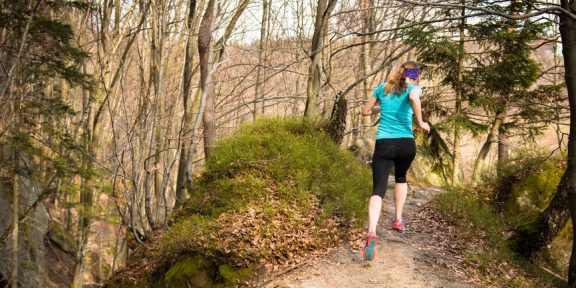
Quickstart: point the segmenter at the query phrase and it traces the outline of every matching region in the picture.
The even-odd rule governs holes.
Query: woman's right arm
[[[377,98],[371,97],[370,96],[370,100],[363,106],[362,113],[362,115],[366,116],[370,116],[372,115],[374,111],[373,109],[376,104],[379,101],[375,99]]]

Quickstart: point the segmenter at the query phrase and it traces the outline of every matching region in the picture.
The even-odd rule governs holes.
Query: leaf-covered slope
[[[198,182],[197,189],[169,228],[160,239],[157,255],[164,264],[155,268],[153,279],[145,280],[148,284],[154,282],[161,286],[170,285],[166,275],[174,276],[169,267],[184,255],[199,255],[213,262],[216,269],[214,280],[224,286],[245,280],[249,271],[258,266],[290,262],[316,250],[334,246],[347,237],[349,228],[357,228],[365,222],[366,206],[371,186],[369,167],[357,161],[352,154],[338,147],[323,133],[317,124],[307,120],[297,119],[286,120],[268,119],[243,128],[235,135],[219,142],[207,164],[205,173]]]
[[[312,122],[299,119],[289,120],[263,120],[242,129],[238,134],[219,143],[206,167],[206,171],[200,183],[200,187],[190,200],[184,213],[164,237],[167,252],[171,254],[188,249],[226,258],[238,265],[246,265],[266,261],[279,261],[290,258],[294,254],[303,253],[340,236],[334,228],[338,226],[346,227],[364,221],[366,200],[370,192],[369,169],[360,163],[349,153],[339,148]]]

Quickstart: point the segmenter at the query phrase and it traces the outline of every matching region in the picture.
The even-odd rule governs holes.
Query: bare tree
[[[121,74],[131,47],[139,34],[127,30],[121,35],[119,28],[120,23],[116,21],[114,25],[110,25],[111,15],[115,8],[119,9],[119,5],[114,5],[114,1],[105,1],[104,5],[98,6],[101,10],[99,16],[100,25],[97,31],[99,36],[98,40],[99,70],[100,74],[98,78],[100,88],[104,95],[102,101],[97,102],[89,101],[86,108],[89,112],[88,119],[85,123],[83,143],[87,154],[83,168],[90,170],[94,168],[94,160],[100,159],[97,147],[101,144],[105,124],[103,120],[110,108],[110,98],[115,98]],[[91,216],[96,191],[93,185],[93,179],[83,179],[80,191],[80,202],[83,207],[79,216],[79,228],[78,247],[73,285],[78,287],[82,285],[82,276],[84,269],[85,254],[90,232]],[[145,21],[150,3],[143,5],[141,12],[134,30],[139,31]],[[112,60],[118,51],[122,51],[118,60],[118,65],[114,71]],[[121,44],[123,39],[128,39],[122,48]],[[111,35],[116,37],[111,39]]]
[[[314,31],[309,52],[309,57],[311,62],[309,68],[307,86],[307,96],[306,107],[304,115],[307,117],[316,117],[318,113],[317,100],[320,89],[321,69],[323,40],[326,32],[326,28],[331,14],[336,4],[337,0],[318,0],[314,27]]]
[[[195,47],[194,45],[195,41],[194,35],[196,28],[195,24],[198,18],[196,13],[197,5],[196,0],[190,0],[188,10],[186,25],[186,45],[183,78],[183,87],[182,91],[184,111],[181,137],[182,139],[177,176],[176,189],[176,201],[175,208],[179,208],[188,196],[188,191],[193,191],[193,186],[192,163],[194,152],[191,135],[195,120],[193,116],[192,111],[194,104],[192,100],[196,99],[192,97],[193,93],[191,88],[193,72],[193,58]]]
[[[212,81],[212,64],[210,61],[210,53],[212,42],[212,29],[218,0],[209,0],[200,27],[198,39],[198,46],[200,61],[201,84],[202,90],[202,99],[206,99],[205,102],[202,116],[204,128],[204,150],[205,158],[209,158],[211,149],[213,145],[215,134],[215,127],[214,118],[215,100],[213,95],[208,95],[209,91],[209,86]]]
[[[164,193],[162,185],[163,174],[164,170],[161,167],[161,159],[163,148],[161,123],[163,112],[164,77],[164,66],[165,40],[164,36],[167,28],[167,2],[164,0],[152,1],[151,26],[151,47],[150,78],[152,85],[149,86],[154,89],[151,111],[153,119],[152,122],[152,132],[150,138],[148,150],[149,160],[154,159],[154,161],[146,161],[145,192],[145,205],[147,220],[152,230],[157,230],[159,225],[154,217],[153,205],[161,199],[161,195]]]
[[[207,56],[206,72],[202,72],[202,67],[201,69],[201,73],[206,73],[205,78],[202,82],[202,92],[206,100],[203,120],[204,128],[204,141],[205,145],[204,150],[206,159],[210,158],[210,153],[216,139],[216,120],[215,116],[216,110],[216,94],[214,90],[214,76],[222,60],[226,46],[226,42],[233,31],[239,18],[249,4],[249,0],[240,1],[223,33],[222,37],[214,44],[214,52],[211,59]],[[202,52],[200,52],[201,58],[201,66],[204,57]],[[199,39],[207,35],[202,36],[202,24]],[[209,40],[208,43],[204,43],[204,45],[209,44]]]
[[[260,40],[258,54],[257,74],[255,86],[254,118],[255,119],[260,114],[264,114],[264,108],[265,104],[264,99],[264,92],[265,88],[262,77],[265,77],[265,70],[263,66],[266,58],[268,35],[269,16],[271,3],[270,4],[270,0],[262,0],[263,5],[262,8],[262,12]]]
[[[374,30],[374,14],[373,8],[374,4],[374,0],[364,0],[361,2],[362,14],[362,31],[365,35],[361,37],[364,43],[362,45],[362,51],[360,56],[361,62],[361,77],[365,78],[362,83],[362,99],[367,102],[371,96],[371,84],[370,77],[365,77],[370,71],[372,66],[371,52],[373,44],[372,43],[375,37],[371,32]],[[362,119],[361,125],[365,126],[370,126],[370,116],[360,116]]]

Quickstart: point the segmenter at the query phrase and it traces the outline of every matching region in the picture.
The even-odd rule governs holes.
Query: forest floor
[[[417,189],[407,199],[403,216],[407,230],[402,234],[391,229],[393,211],[393,192],[389,191],[385,199],[378,229],[381,241],[377,249],[376,259],[370,262],[362,261],[362,250],[364,243],[364,233],[360,233],[353,241],[334,249],[325,256],[312,259],[295,266],[278,268],[278,272],[260,285],[262,287],[315,287],[319,288],[330,287],[443,287],[447,288],[468,287],[485,287],[480,279],[470,272],[471,265],[463,265],[466,261],[465,252],[482,243],[471,243],[459,235],[458,228],[445,221],[436,209],[432,207],[430,200],[440,191],[436,189]]]

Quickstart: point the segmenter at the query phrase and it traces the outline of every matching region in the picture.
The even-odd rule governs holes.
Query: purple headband
[[[418,68],[414,69],[405,68],[404,77],[410,78],[416,80],[417,80],[420,74],[420,70]]]

